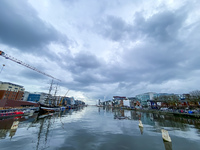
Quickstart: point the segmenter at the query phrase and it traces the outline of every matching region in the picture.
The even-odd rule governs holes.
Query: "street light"
[[[5,65],[4,63],[3,65],[0,72],[1,73]]]

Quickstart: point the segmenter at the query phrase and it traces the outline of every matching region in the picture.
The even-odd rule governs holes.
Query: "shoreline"
[[[200,119],[200,113],[191,113],[193,114],[187,113],[174,112],[170,111],[162,111],[154,109],[138,109],[134,108],[118,107],[110,107],[116,109],[131,110],[143,112],[150,113],[165,115],[169,115],[181,117],[194,118]],[[108,107],[106,106],[99,106],[102,107]]]

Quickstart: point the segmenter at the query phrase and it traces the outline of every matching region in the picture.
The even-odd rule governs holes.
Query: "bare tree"
[[[194,102],[196,105],[199,101],[200,103],[200,91],[198,90],[194,90],[196,91],[191,91],[190,93],[190,97],[189,101]]]

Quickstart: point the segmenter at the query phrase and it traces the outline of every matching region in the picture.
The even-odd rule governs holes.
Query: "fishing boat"
[[[167,130],[163,129],[161,129],[162,136],[163,140],[167,142],[171,142],[171,139],[169,135]]]

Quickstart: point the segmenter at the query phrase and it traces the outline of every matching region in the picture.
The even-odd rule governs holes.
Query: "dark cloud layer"
[[[1,20],[0,27],[0,42],[4,44],[11,45],[9,46],[17,48],[20,50],[26,52],[32,52],[37,50],[37,52],[41,52],[40,49],[41,49],[45,46],[51,42],[61,42],[59,43],[66,42],[63,40],[64,36],[54,29],[54,27],[47,23],[46,23],[39,18],[36,11],[26,2],[24,1],[19,2],[21,3],[16,2],[12,2],[4,0],[0,1],[0,16]]]

